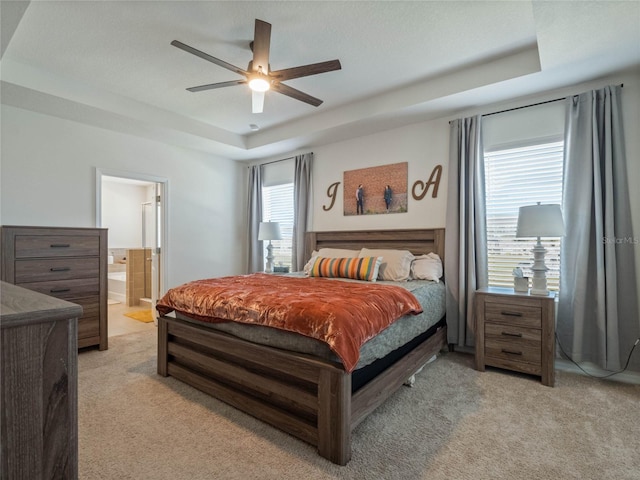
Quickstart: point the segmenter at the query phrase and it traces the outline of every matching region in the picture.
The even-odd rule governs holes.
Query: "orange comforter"
[[[413,294],[401,287],[377,284],[336,281],[323,278],[300,278],[256,273],[254,274],[193,281],[169,290],[157,304],[157,310],[163,315],[175,311],[209,322],[233,321],[248,324],[258,324],[298,333],[325,342],[341,359],[347,372],[353,371],[358,361],[360,347],[400,317],[408,313],[417,314],[422,312],[421,306]]]

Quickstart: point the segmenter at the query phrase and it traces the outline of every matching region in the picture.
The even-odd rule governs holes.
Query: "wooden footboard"
[[[163,376],[170,375],[210,395],[305,441],[317,446],[320,455],[339,465],[345,465],[351,458],[351,433],[353,428],[396,390],[432,356],[446,345],[446,326],[441,329],[371,381],[352,394],[351,390],[351,374],[345,372],[341,365],[308,356],[251,343],[224,333],[171,317],[160,317],[158,324],[158,373]]]

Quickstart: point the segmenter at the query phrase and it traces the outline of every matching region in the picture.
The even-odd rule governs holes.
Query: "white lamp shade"
[[[276,222],[261,222],[259,226],[258,240],[277,240],[281,239],[280,225]]]
[[[519,212],[516,237],[558,237],[564,235],[564,225],[560,205],[554,204],[542,205],[539,203],[535,205],[520,207]]]

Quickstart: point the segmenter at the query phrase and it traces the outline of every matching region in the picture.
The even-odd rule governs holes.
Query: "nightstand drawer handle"
[[[71,290],[70,288],[52,288],[54,289],[50,289],[50,293],[58,293],[67,292]]]
[[[69,248],[70,246],[70,244],[51,244],[50,247],[53,248]]]
[[[58,272],[69,271],[72,269],[69,267],[53,267],[49,269],[51,270],[49,271],[54,272]]]
[[[514,355],[522,355],[522,352],[510,351],[511,350],[501,349],[502,353],[504,353]]]
[[[501,332],[501,335],[513,337],[522,338],[522,333],[516,333],[504,332],[505,331]]]
[[[522,315],[522,313],[520,312],[502,311],[501,312],[502,315],[510,316],[521,317]]]

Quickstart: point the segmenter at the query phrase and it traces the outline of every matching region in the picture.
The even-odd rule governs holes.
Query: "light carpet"
[[[164,378],[156,375],[156,329],[111,338],[108,351],[85,351],[79,355],[79,478],[88,480],[109,479],[197,480],[203,479],[422,479],[426,480],[531,479],[640,480],[640,386],[594,379],[567,372],[557,372],[556,388],[543,387],[535,378],[497,370],[481,373],[472,369],[472,356],[445,352],[418,375],[414,388],[403,387],[356,428],[353,434],[353,457],[346,467],[337,466],[318,456],[315,448],[271,427],[172,378]]]

